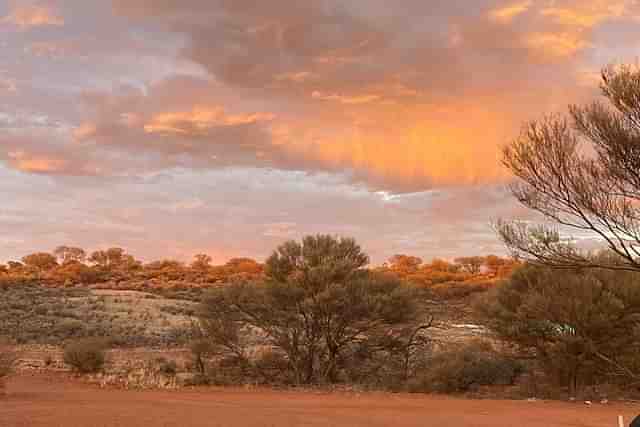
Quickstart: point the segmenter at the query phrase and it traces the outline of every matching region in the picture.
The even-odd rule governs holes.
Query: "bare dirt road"
[[[586,406],[582,404],[546,402],[468,400],[429,396],[373,393],[369,394],[290,392],[220,389],[193,391],[133,391],[103,390],[73,382],[36,377],[20,376],[10,381],[7,398],[0,398],[0,427],[115,427],[162,426],[166,427],[273,426],[322,426],[367,427],[390,426],[441,427],[509,427],[515,426],[538,427],[562,426],[567,427],[617,427],[617,414],[623,414],[628,421],[639,411],[640,407],[620,404]]]

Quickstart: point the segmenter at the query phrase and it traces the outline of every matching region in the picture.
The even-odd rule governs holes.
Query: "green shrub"
[[[527,265],[513,272],[509,280],[499,286],[476,305],[476,312],[488,328],[501,339],[511,344],[524,355],[535,355],[539,365],[556,385],[565,388],[574,397],[585,387],[592,387],[607,381],[624,382],[637,385],[637,376],[629,367],[637,357],[640,340],[640,330],[637,326],[640,312],[640,276],[633,272],[590,269],[559,270],[541,266]],[[595,257],[593,263],[608,262],[606,253]]]
[[[513,385],[515,381],[524,371],[523,365],[518,361],[496,353],[487,343],[475,342],[458,349],[444,352],[437,355],[432,359],[431,364],[424,376],[411,383],[409,387],[411,391],[422,392],[432,392],[453,393],[470,391],[480,386],[501,385]]]
[[[450,300],[455,300],[464,299],[476,294],[484,293],[495,286],[489,282],[446,282],[437,284],[429,289],[435,298],[447,301]]]
[[[64,362],[72,367],[76,371],[80,373],[92,373],[99,372],[103,367],[106,359],[105,352],[108,346],[104,339],[90,338],[85,338],[67,345],[64,350]]]

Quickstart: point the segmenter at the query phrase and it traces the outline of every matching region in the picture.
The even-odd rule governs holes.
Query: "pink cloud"
[[[51,8],[47,6],[33,5],[17,5],[12,9],[8,15],[3,18],[0,22],[17,26],[22,30],[27,30],[35,27],[48,26],[63,26],[65,22],[63,17],[59,15]]]

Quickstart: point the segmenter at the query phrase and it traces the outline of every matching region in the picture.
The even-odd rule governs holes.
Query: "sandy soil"
[[[617,427],[617,414],[623,414],[628,423],[640,410],[640,406],[616,404],[586,406],[582,404],[547,402],[468,400],[431,396],[372,393],[365,394],[294,392],[283,392],[259,390],[205,389],[194,391],[131,391],[105,390],[64,380],[39,377],[20,376],[10,381],[7,396],[0,399],[0,427],[7,427],[113,427],[162,426],[166,427],[219,426],[350,426],[376,427],[381,426],[460,427],[507,427],[517,426],[540,427],[558,426],[571,427]]]

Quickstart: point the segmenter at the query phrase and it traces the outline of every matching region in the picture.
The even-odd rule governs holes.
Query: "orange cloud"
[[[384,0],[353,0],[345,7],[322,7],[319,3],[276,0],[260,4],[247,0],[156,2],[149,0],[116,0],[114,9],[132,19],[151,20],[158,32],[180,33],[181,45],[176,62],[187,61],[197,67],[201,77],[173,76],[145,85],[84,94],[79,127],[70,132],[69,140],[88,143],[65,145],[64,156],[79,156],[73,149],[85,150],[75,165],[102,163],[104,171],[145,171],[176,167],[195,168],[242,167],[337,173],[389,192],[426,189],[441,185],[499,182],[506,178],[499,164],[499,147],[516,134],[521,123],[548,111],[557,111],[592,94],[593,87],[585,50],[597,47],[596,28],[607,20],[628,17],[634,11],[631,0],[478,0],[477,9],[461,8],[468,0],[454,0],[434,9],[422,0],[405,0],[403,9],[391,18]],[[44,44],[31,46],[34,53],[59,56],[55,47]],[[425,11],[433,12],[433,25],[424,25]],[[89,151],[113,153],[112,158],[90,155]],[[328,5],[339,5],[339,0],[327,0]]]
[[[265,121],[270,121],[274,119],[275,115],[267,113],[241,114],[231,115],[227,115],[222,107],[213,108],[199,107],[195,107],[190,111],[185,111],[162,113],[156,114],[149,122],[144,125],[144,132],[151,134],[202,135],[208,133],[211,129],[219,127],[235,126],[252,124]]]
[[[629,0],[584,0],[577,3],[562,6],[558,5],[543,8],[540,12],[542,16],[551,18],[556,22],[565,26],[591,28],[609,19],[613,19],[623,17],[629,11],[629,7],[635,3]]]
[[[324,94],[318,91],[314,91],[312,94],[312,98],[321,100],[326,101],[333,101],[348,105],[352,105],[365,104],[380,100],[381,97],[378,95],[370,94],[350,96],[347,96],[335,94]]]
[[[490,11],[489,16],[492,20],[503,23],[508,23],[512,21],[518,16],[528,11],[532,7],[533,1],[531,0],[526,0],[503,6],[499,7]]]
[[[538,51],[544,56],[550,58],[562,58],[571,57],[587,47],[591,46],[590,42],[586,41],[580,33],[564,32],[557,33],[549,32],[544,33],[533,33],[528,36],[526,40],[528,46],[533,49]]]
[[[281,81],[289,81],[297,83],[301,83],[317,77],[314,73],[307,71],[303,71],[299,72],[290,72],[281,74],[276,76],[276,80]]]
[[[59,173],[65,170],[67,162],[63,159],[32,155],[23,151],[12,151],[7,154],[10,164],[16,169],[24,172],[35,173],[52,174]]]
[[[73,130],[73,138],[78,141],[89,139],[97,133],[97,128],[95,124],[89,123],[84,123],[80,125],[80,126]]]
[[[419,109],[412,112],[404,112],[407,117],[401,118],[402,112],[388,113],[398,121],[393,127],[386,129],[371,123],[334,135],[324,133],[319,123],[313,132],[308,131],[310,124],[301,125],[301,131],[294,128],[274,128],[274,143],[293,158],[302,159],[312,168],[333,171],[349,171],[355,180],[365,182],[374,187],[400,191],[416,191],[440,186],[463,185],[500,182],[506,178],[506,173],[499,163],[499,145],[490,141],[506,141],[509,133],[498,124],[504,116],[472,106],[457,106],[452,110]],[[384,121],[385,114],[379,115],[374,114],[373,121]],[[467,118],[463,125],[458,118],[459,114]],[[484,129],[482,135],[477,133],[480,128]]]
[[[543,2],[523,1],[496,7],[489,12],[490,20],[504,24],[510,23],[516,18],[528,11],[527,20],[522,22],[523,27],[513,33],[522,41],[524,46],[536,52],[540,58],[557,59],[573,57],[585,49],[593,46],[593,31],[597,26],[614,19],[632,18],[638,11],[639,4],[634,0],[556,0]]]
[[[6,16],[0,22],[14,25],[19,27],[20,29],[25,30],[35,27],[44,26],[60,26],[64,25],[64,18],[58,15],[50,8],[45,6],[31,5],[25,6],[17,6]]]

